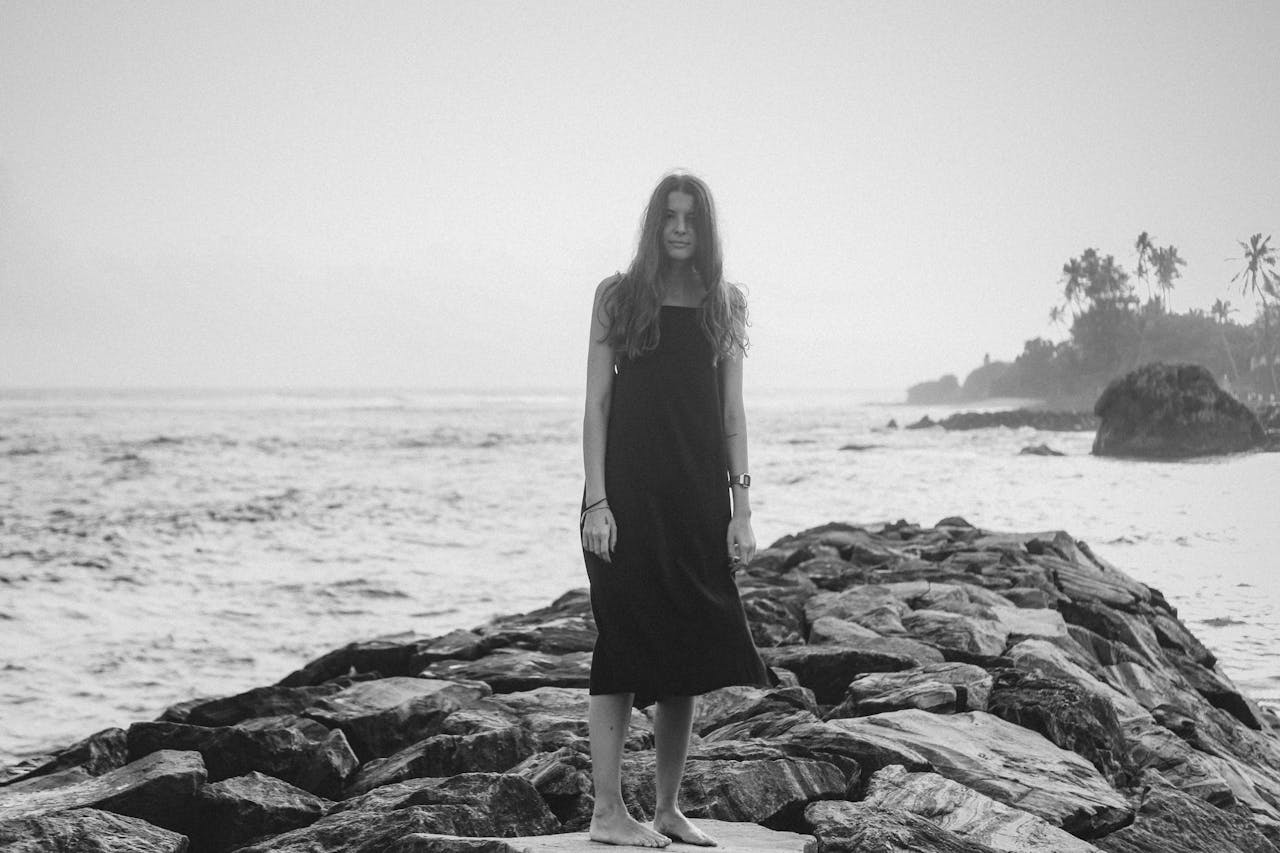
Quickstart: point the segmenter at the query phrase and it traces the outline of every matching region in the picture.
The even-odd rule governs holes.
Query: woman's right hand
[[[611,562],[611,554],[616,543],[617,535],[616,523],[610,510],[607,506],[589,511],[583,520],[581,535],[583,549],[595,554],[606,562]]]

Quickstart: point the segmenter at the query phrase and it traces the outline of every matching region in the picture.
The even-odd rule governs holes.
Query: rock
[[[679,794],[680,809],[690,817],[762,823],[785,820],[795,815],[811,800],[845,796],[848,784],[846,774],[830,762],[785,756],[774,748],[761,757],[724,758],[718,759],[700,757],[698,749],[691,748]],[[631,813],[651,820],[654,800],[654,752],[624,753],[622,774],[624,798]],[[744,748],[742,744],[733,744],[729,752],[736,753]]]
[[[1078,755],[1058,748],[1041,735],[983,712],[970,712],[945,717],[914,710],[907,710],[832,722],[848,730],[880,734],[926,757],[935,772],[974,789],[1002,803],[1030,812],[1073,834],[1096,837],[1126,824],[1134,813],[1124,798],[1116,793],[1094,767]]]
[[[444,718],[454,711],[473,704],[491,692],[486,684],[429,678],[399,677],[358,683],[336,694],[322,698],[306,710],[306,716],[332,728],[340,729],[361,761],[389,755],[404,747],[437,733]]]
[[[816,756],[837,756],[853,761],[860,769],[860,775],[865,776],[889,765],[899,764],[910,770],[924,771],[933,769],[931,762],[920,752],[894,738],[892,734],[867,726],[854,726],[848,719],[836,719],[828,721],[813,721],[797,722],[778,736],[781,740],[807,748]]]
[[[1132,786],[1139,774],[1129,761],[1121,724],[1110,701],[1071,681],[1028,674],[1012,670],[999,671],[994,681],[987,711],[1004,720],[1039,733],[1060,748],[1073,752],[1090,761],[1097,770],[1117,788]]]
[[[584,743],[583,748],[563,747],[553,752],[539,753],[526,759],[510,770],[512,774],[521,776],[532,784],[556,817],[569,830],[589,828],[594,801],[591,759]]]
[[[844,701],[829,712],[827,719],[858,716],[911,707],[938,713],[951,713],[957,710],[986,710],[992,681],[991,676],[980,667],[959,662],[928,663],[922,667],[890,673],[877,673],[861,677],[851,683]],[[941,687],[949,688],[949,692],[937,694],[950,697],[948,702],[920,704],[910,698],[916,695],[914,688],[924,687],[924,697],[936,692]]]
[[[1065,453],[1056,450],[1043,443],[1040,444],[1024,446],[1019,452],[1020,455],[1027,455],[1059,457],[1067,455]]]
[[[956,375],[948,374],[937,380],[918,383],[909,387],[907,391],[907,405],[934,405],[947,404],[958,401],[961,395],[961,387]]]
[[[1209,372],[1199,365],[1151,363],[1111,382],[1096,402],[1094,411],[1101,419],[1092,452],[1097,455],[1149,458],[1176,458],[1243,451],[1259,447],[1266,439],[1265,431],[1254,413],[1233,397],[1220,389]]]
[[[407,835],[387,849],[386,853],[492,853],[598,853],[602,848],[602,844],[590,840],[586,831],[543,836],[527,836],[503,839],[478,839],[419,834]],[[732,822],[709,819],[697,819],[692,822],[718,842],[716,849],[736,853],[817,853],[817,844],[812,836],[769,829],[749,822]]]
[[[330,802],[276,778],[255,771],[248,774],[205,785],[196,794],[194,806],[200,831],[192,845],[197,849],[220,851],[232,849],[256,838],[277,834],[312,824],[323,815]]]
[[[510,647],[542,652],[552,656],[576,652],[591,652],[594,648],[597,632],[593,619],[589,613],[584,615],[566,615],[532,625],[522,623],[512,624],[499,620],[480,628],[478,632],[482,638],[482,650],[486,652],[493,649]]]
[[[386,758],[371,760],[362,766],[347,790],[346,796],[361,794],[378,787],[411,778],[452,776],[464,772],[500,772],[508,770],[536,752],[536,743],[532,734],[520,726],[509,727],[463,735],[439,734],[415,743]]]
[[[209,699],[195,699],[171,706],[159,717],[159,721],[176,722],[209,727],[228,726],[253,718],[290,715],[298,715],[320,698],[337,693],[356,682],[354,678],[340,677],[314,686],[288,687],[273,685],[255,688],[233,696]]]
[[[817,837],[821,853],[947,853],[994,853],[993,848],[967,840],[927,819],[905,810],[879,808],[864,802],[823,801],[810,804],[804,811],[804,824]]]
[[[951,651],[966,656],[993,658],[1003,653],[1010,633],[998,623],[991,620],[974,618],[940,610],[917,610],[903,617],[902,622],[907,631],[916,639],[941,651],[945,658]]]
[[[549,834],[561,827],[528,781],[512,774],[468,773],[448,778],[427,778],[392,784],[335,805],[328,814],[309,825],[239,849],[241,853],[382,853],[407,835],[422,833],[477,837],[505,837]]]
[[[1094,414],[1086,412],[1043,410],[1022,408],[1013,410],[980,411],[968,411],[955,413],[937,423],[948,431],[958,431],[995,428],[1006,428],[1010,429],[1027,428],[1043,431],[1091,431],[1097,428],[1098,420]]]
[[[793,606],[779,595],[776,587],[757,588],[744,590],[740,588],[742,605],[747,618],[753,642],[758,648],[804,643],[804,630],[802,620],[803,611],[801,607]]]
[[[278,686],[292,687],[316,685],[334,678],[360,673],[376,673],[382,676],[407,676],[413,674],[412,664],[416,650],[415,639],[402,640],[390,638],[383,638],[360,642],[354,642],[332,651],[312,661],[279,681]]]
[[[485,639],[478,632],[460,629],[416,644],[409,666],[410,672],[417,672],[436,661],[453,659],[474,660],[486,652]]]
[[[1251,821],[1175,789],[1157,773],[1149,771],[1143,778],[1143,787],[1134,823],[1098,840],[1098,847],[1110,853],[1148,853],[1155,850],[1164,853],[1274,853],[1277,849]]]
[[[0,847],[7,853],[127,853],[185,853],[189,849],[187,836],[155,826],[144,820],[90,808],[75,808],[68,810],[24,818],[0,820]]]
[[[700,696],[695,704],[693,731],[700,735],[724,726],[771,712],[787,714],[799,711],[805,711],[816,714],[818,709],[812,692],[806,688],[785,687],[765,688],[747,685],[737,685],[716,689]]]
[[[285,716],[251,719],[230,727],[205,727],[163,722],[134,723],[128,730],[129,755],[135,759],[163,749],[180,749],[197,751],[202,755],[211,781],[217,781],[257,771],[276,777],[319,796],[334,798],[340,794],[345,780],[359,764],[342,731],[331,731],[320,723],[300,717]]]
[[[907,811],[925,818],[968,841],[1010,853],[1098,853],[1098,848],[1025,811],[1002,804],[970,788],[933,773],[910,773],[896,765],[879,770],[869,781],[862,803],[879,809]]]
[[[134,761],[118,769],[62,787],[30,792],[0,791],[0,821],[40,816],[71,809],[92,808],[137,818],[177,832],[186,832],[192,821],[191,804],[196,791],[206,781],[206,770],[199,754],[187,751],[162,750]]]
[[[433,663],[420,672],[421,678],[477,681],[486,683],[495,694],[527,690],[545,686],[570,687],[589,687],[591,653],[586,651],[563,654],[554,654],[514,648],[499,648],[473,661],[444,660]]]
[[[887,638],[869,638],[860,641],[852,639],[838,645],[818,645],[790,646],[760,650],[762,660],[771,666],[779,666],[794,672],[804,686],[812,690],[819,704],[833,704],[839,702],[851,681],[863,673],[901,670],[942,659],[942,654],[921,644],[908,645],[909,641],[898,641],[899,645]]]
[[[837,645],[843,642],[872,638],[881,636],[877,632],[858,623],[831,616],[822,616],[811,625],[808,642],[812,644],[833,644]]]
[[[23,783],[23,789],[32,790],[32,780],[76,768],[82,771],[84,777],[98,776],[127,764],[126,736],[123,729],[113,727],[99,731],[63,750],[50,759],[30,769],[10,777],[0,783],[0,787]]]
[[[907,425],[904,429],[911,430],[925,429],[941,425],[934,421],[926,414],[917,421]]]

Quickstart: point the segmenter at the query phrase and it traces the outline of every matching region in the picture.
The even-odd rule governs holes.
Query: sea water
[[[389,635],[429,636],[538,606],[587,581],[576,531],[582,487],[580,392],[9,392],[0,393],[0,764],[69,743],[99,729],[153,718],[167,705],[196,696],[223,695],[274,682],[308,660],[343,643]],[[1184,462],[1144,462],[1091,457],[1092,434],[997,428],[963,432],[891,429],[950,408],[901,406],[896,390],[747,393],[753,526],[761,547],[784,535],[833,520],[872,524],[902,518],[926,525],[956,514],[985,529],[1015,531],[1066,530],[1112,563],[1162,591],[1236,682],[1261,701],[1280,700],[1278,590],[1271,580],[1280,544],[1275,511],[1280,454],[1241,454]],[[1021,456],[1020,448],[1045,442],[1065,456]]]

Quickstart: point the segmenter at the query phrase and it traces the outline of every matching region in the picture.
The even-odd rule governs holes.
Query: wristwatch
[[[751,474],[743,473],[729,478],[730,487],[736,485],[745,488],[749,488],[751,483]]]

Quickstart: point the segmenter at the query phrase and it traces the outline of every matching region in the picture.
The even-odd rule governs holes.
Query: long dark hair
[[[746,298],[741,288],[724,280],[722,270],[723,262],[713,200],[705,182],[690,173],[676,172],[664,176],[653,191],[644,214],[636,254],[626,273],[617,277],[607,286],[602,302],[608,331],[606,338],[616,352],[635,358],[657,346],[659,338],[658,316],[664,296],[662,277],[670,262],[663,246],[662,235],[669,194],[673,192],[687,193],[694,198],[693,220],[696,243],[692,265],[706,293],[697,311],[701,328],[715,349],[717,360],[745,352],[749,344],[746,332],[748,323]]]

